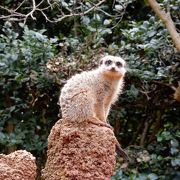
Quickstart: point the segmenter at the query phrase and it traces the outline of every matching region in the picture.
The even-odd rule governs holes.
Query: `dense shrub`
[[[78,72],[91,69],[97,66],[100,54],[109,54],[121,56],[127,61],[128,67],[128,72],[126,77],[124,91],[119,100],[112,108],[109,120],[115,129],[115,133],[123,147],[127,147],[132,159],[128,167],[120,170],[118,165],[114,179],[179,179],[179,124],[180,104],[174,97],[175,88],[178,86],[180,67],[180,55],[174,47],[168,32],[163,25],[152,13],[147,5],[142,1],[135,1],[119,0],[117,1],[108,1],[89,13],[79,17],[66,19],[64,21],[55,24],[47,23],[37,11],[35,15],[39,21],[27,20],[29,27],[20,23],[6,22],[1,29],[0,40],[0,130],[0,151],[3,153],[8,153],[17,149],[25,149],[32,152],[43,165],[45,158],[48,134],[52,126],[58,118],[59,106],[57,105],[59,93],[61,87],[69,77]],[[175,22],[177,29],[179,26],[178,1],[158,1],[171,9],[172,18]],[[62,9],[66,14],[73,8],[72,1],[61,1]],[[53,18],[55,14],[59,14],[57,6],[53,7],[51,13],[50,8],[46,11],[47,15]],[[93,3],[86,2],[77,4],[77,8],[79,11],[85,7],[92,7]],[[8,8],[12,7],[12,1],[6,1],[2,3]],[[28,10],[23,6],[19,10],[24,13]],[[144,159],[138,157],[141,153]],[[43,26],[48,30],[41,30]],[[2,11],[7,15],[5,9]]]
[[[172,129],[168,131],[165,130],[157,134],[157,138],[155,141],[148,145],[147,150],[143,149],[139,147],[138,148],[132,147],[132,149],[129,148],[131,159],[129,166],[123,169],[120,169],[120,166],[117,166],[116,173],[114,177],[112,177],[112,180],[131,180],[129,179],[138,180],[147,180],[145,179],[152,180],[161,179],[176,180],[180,178],[179,168],[180,162],[179,141],[179,133],[178,129]]]
[[[27,150],[33,152],[38,156],[43,152],[46,145],[46,141],[49,130],[49,126],[56,120],[58,111],[55,105],[52,109],[51,104],[57,103],[57,98],[55,93],[60,89],[56,85],[55,87],[47,72],[46,67],[47,60],[52,57],[55,51],[54,43],[55,39],[49,39],[43,34],[44,30],[38,32],[30,30],[27,26],[23,27],[20,23],[19,29],[21,33],[14,32],[12,23],[6,22],[2,30],[4,34],[1,34],[0,45],[1,49],[0,52],[0,87],[1,91],[0,102],[1,100],[0,107],[0,148],[1,152],[6,153],[14,150],[18,148]]]

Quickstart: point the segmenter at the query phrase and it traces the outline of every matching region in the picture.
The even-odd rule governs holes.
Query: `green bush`
[[[175,180],[179,178],[179,131],[180,110],[179,103],[174,98],[174,88],[171,86],[177,87],[179,79],[180,65],[179,61],[180,56],[174,47],[171,38],[162,23],[155,17],[150,8],[144,1],[126,0],[111,1],[104,3],[83,16],[72,17],[55,24],[46,22],[40,11],[36,11],[33,15],[37,17],[37,21],[31,20],[30,15],[27,21],[29,27],[13,22],[12,23],[6,22],[1,30],[0,39],[0,88],[1,92],[0,101],[0,152],[4,153],[8,153],[18,149],[25,149],[32,152],[43,165],[46,154],[47,138],[50,130],[58,118],[59,108],[57,104],[60,89],[69,77],[78,72],[91,69],[97,66],[100,54],[109,54],[121,56],[127,61],[128,67],[128,72],[125,79],[125,85],[123,93],[116,104],[112,107],[109,118],[110,123],[113,125],[116,135],[123,147],[127,147],[134,159],[125,170],[119,170],[117,166],[116,174],[112,179],[171,179]],[[74,12],[72,1],[58,1],[55,5],[43,12],[52,19],[60,14],[59,9],[66,14],[70,12]],[[161,4],[164,8],[169,7],[173,19],[178,29],[178,6],[179,0],[168,1],[160,0]],[[81,3],[76,4],[76,12],[92,7],[96,1],[84,1]],[[28,2],[17,11],[25,13],[31,8],[31,4]],[[11,0],[1,4],[8,8],[15,7]],[[142,153],[146,158],[142,160],[137,156]],[[35,27],[38,29],[42,29],[42,25],[47,30],[30,30]],[[4,16],[10,13],[3,8]],[[41,5],[45,6],[47,2],[43,2]]]
[[[144,153],[147,151],[142,150],[142,147],[140,151],[142,155],[142,156],[136,152],[135,158],[133,157],[130,162],[128,167],[124,170],[120,170],[120,167],[117,167],[115,176],[111,178],[113,179],[111,180],[154,180],[158,179],[165,180],[176,180],[180,178],[180,172],[178,171],[180,166],[180,153],[179,151],[180,145],[179,143],[180,133],[178,129],[172,129],[168,131],[165,130],[157,134],[157,140],[148,145],[147,149],[150,153]],[[135,150],[136,149],[129,151],[131,158],[133,153],[134,153],[135,155]]]
[[[0,105],[0,151],[4,153],[10,152],[18,148],[27,150],[33,152],[38,156],[44,151],[47,144],[47,137],[50,129],[48,127],[52,125],[57,118],[58,108],[53,104],[57,104],[57,94],[59,91],[59,87],[53,84],[52,78],[48,75],[46,64],[49,58],[53,56],[55,52],[55,44],[54,46],[55,39],[49,39],[43,34],[46,30],[36,31],[30,30],[27,26],[19,25],[19,33],[14,31],[12,23],[6,22],[2,30],[4,32],[1,34],[0,45],[0,90],[1,88]]]

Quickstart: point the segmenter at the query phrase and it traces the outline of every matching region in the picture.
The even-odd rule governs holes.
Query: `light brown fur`
[[[92,120],[100,123],[100,121],[106,123],[107,118],[111,106],[117,99],[122,90],[123,84],[123,79],[126,71],[124,65],[125,67],[125,62],[122,58],[113,56],[106,56],[101,59],[101,64],[97,69],[79,74],[76,75],[69,79],[61,91],[60,100],[59,98],[62,114],[62,118],[74,121],[86,121]],[[121,63],[122,67],[117,67],[116,62]],[[111,61],[112,64],[106,65],[107,61]]]

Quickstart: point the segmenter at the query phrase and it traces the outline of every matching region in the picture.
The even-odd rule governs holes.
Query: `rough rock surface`
[[[48,141],[47,161],[45,167],[42,171],[42,178],[46,180],[94,180],[106,180],[110,179],[113,174],[114,170],[115,162],[115,143],[116,145],[114,134],[112,130],[106,127],[100,127],[96,125],[90,124],[77,124],[63,120],[59,120],[53,127],[49,136]]]
[[[8,155],[0,154],[0,180],[35,180],[36,176],[36,170],[35,157],[32,156],[32,154],[24,150],[18,150]]]

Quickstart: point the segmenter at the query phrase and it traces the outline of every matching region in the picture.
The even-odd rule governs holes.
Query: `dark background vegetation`
[[[49,22],[40,11],[34,11],[34,20],[30,15],[25,21],[19,17],[4,17],[9,15],[8,9],[14,9],[24,1],[10,0],[0,1],[1,10],[0,27],[0,142],[0,152],[6,154],[19,149],[25,149],[36,156],[39,169],[43,167],[46,160],[47,137],[52,127],[58,119],[59,109],[57,103],[61,88],[69,77],[76,73],[97,67],[99,57],[103,54],[122,56],[128,63],[128,72],[125,81],[124,91],[119,100],[112,108],[109,118],[110,123],[115,128],[115,133],[123,148],[128,150],[132,159],[128,167],[120,169],[118,163],[115,175],[112,179],[148,179],[152,180],[159,179],[180,179],[180,160],[179,145],[180,133],[179,129],[180,115],[180,103],[175,94],[180,85],[180,56],[173,44],[167,30],[155,15],[146,1],[109,0],[103,3],[97,8],[84,15],[67,17],[58,22]],[[78,0],[75,4],[70,0],[57,1],[52,1],[43,1],[41,6],[46,7],[50,2],[54,5],[45,11],[48,18],[52,20],[60,15],[67,14],[73,10],[76,14],[91,7],[99,1]],[[180,31],[180,0],[160,0],[162,7],[170,9],[172,18],[178,31]],[[26,1],[17,11],[26,15],[32,8],[32,1]]]

